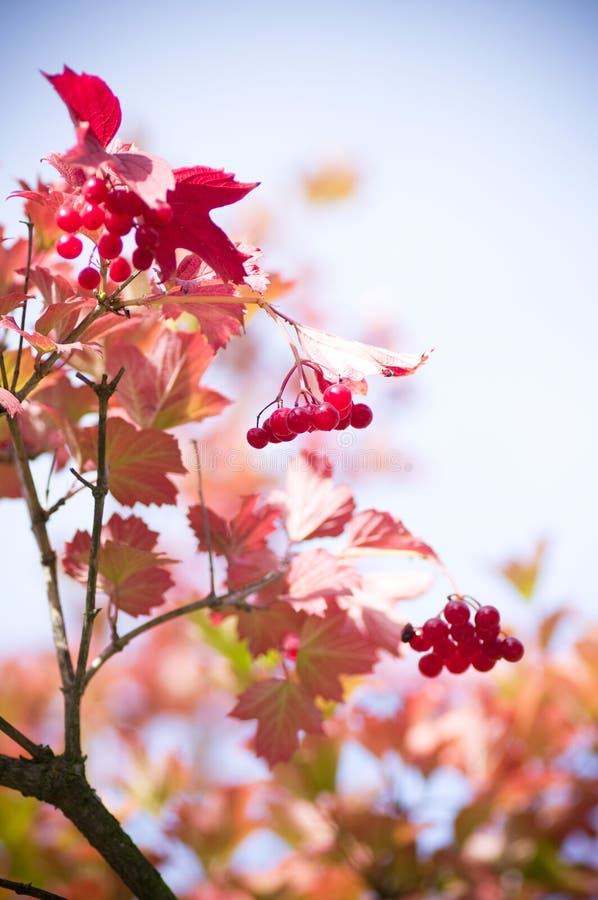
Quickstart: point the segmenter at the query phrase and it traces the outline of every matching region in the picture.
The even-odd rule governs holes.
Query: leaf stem
[[[283,575],[282,571],[268,574],[259,580],[240,589],[231,591],[219,597],[209,595],[197,601],[170,610],[142,624],[128,632],[114,639],[92,662],[85,676],[85,687],[96,673],[110,658],[123,649],[135,638],[160,625],[202,609],[220,609],[228,607],[254,612],[267,609],[267,607],[255,607],[244,602],[247,596],[267,586]]]

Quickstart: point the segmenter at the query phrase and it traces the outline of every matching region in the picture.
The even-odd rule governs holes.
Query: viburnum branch
[[[33,759],[40,759],[52,754],[51,748],[36,743],[29,738],[13,725],[0,715],[0,730],[23,749],[30,754]]]
[[[29,285],[33,244],[33,223],[29,217],[21,223],[26,225],[28,232],[28,244],[27,257],[23,290],[25,297],[22,308],[21,315],[21,322],[20,327],[21,331],[25,330],[27,307],[27,296]],[[24,341],[23,334],[19,334],[18,345],[14,371],[12,379],[11,390],[14,393],[19,377],[23,346]]]
[[[197,441],[191,440],[196,464],[198,485],[198,493],[202,514],[203,524],[208,560],[210,584],[210,592],[208,596],[213,599],[216,598],[214,565],[210,526],[208,513],[204,498],[200,456]]]
[[[95,606],[99,568],[99,558],[101,534],[105,499],[108,492],[108,481],[106,463],[107,414],[109,401],[125,371],[122,367],[110,383],[105,373],[100,382],[92,386],[99,400],[98,421],[97,474],[96,484],[91,488],[94,500],[93,518],[85,606],[75,677],[72,702],[68,711],[66,754],[67,758],[79,758],[81,753],[80,718],[80,702],[84,687],[85,675],[94,623],[99,610]]]
[[[59,895],[34,886],[30,883],[25,883],[3,878],[0,878],[0,888],[5,888],[12,891],[17,895],[22,895],[34,898],[39,898],[39,900],[68,900],[63,895]]]
[[[245,598],[251,594],[267,586],[282,576],[282,572],[277,571],[269,574],[257,581],[237,590],[230,591],[220,597],[209,595],[197,601],[170,610],[142,624],[128,632],[114,639],[112,643],[93,660],[85,676],[85,686],[108,660],[123,649],[135,638],[160,625],[199,610],[206,609],[220,609],[229,607],[245,611],[257,612],[268,609],[264,606],[253,606],[244,602]]]
[[[49,606],[53,639],[58,661],[65,701],[65,715],[74,678],[74,669],[69,649],[63,612],[60,597],[57,574],[56,555],[49,538],[47,527],[47,514],[40,503],[20,429],[17,417],[6,417],[14,448],[17,467],[23,494],[28,508],[32,529],[40,554],[41,563],[45,573],[46,589]]]

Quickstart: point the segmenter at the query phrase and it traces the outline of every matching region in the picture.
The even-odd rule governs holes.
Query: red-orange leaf
[[[321,715],[308,693],[301,687],[289,681],[280,679],[267,679],[253,685],[242,694],[230,715],[240,719],[258,719],[255,742],[257,755],[266,759],[271,766],[279,762],[288,761],[299,745],[298,734],[300,730],[313,733],[322,733]]]
[[[241,506],[234,518],[227,522],[211,510],[207,510],[209,521],[210,535],[213,552],[230,558],[255,551],[266,549],[266,537],[273,531],[280,516],[280,508],[266,503],[259,506],[259,495],[255,494],[242,498]],[[190,508],[188,516],[199,543],[199,550],[208,551],[204,529],[204,516],[200,504]]]
[[[400,520],[396,519],[389,513],[370,509],[357,514],[353,518],[349,526],[347,535],[348,543],[342,554],[346,556],[400,554],[411,555],[432,559],[438,563],[438,557],[431,547],[412,534],[403,524]]]
[[[305,689],[312,694],[339,701],[343,700],[343,690],[339,676],[345,674],[360,674],[370,672],[376,661],[376,652],[371,642],[365,638],[345,611],[331,606],[324,618],[312,616],[307,619],[299,635],[299,652],[297,658],[297,672]]]

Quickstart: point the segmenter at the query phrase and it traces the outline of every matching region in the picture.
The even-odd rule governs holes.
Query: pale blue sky
[[[378,423],[393,419],[389,440],[414,458],[413,476],[399,482],[391,505],[389,478],[359,484],[360,504],[389,506],[437,549],[465,591],[509,607],[511,594],[493,573],[493,566],[508,555],[525,553],[542,534],[552,545],[544,585],[546,606],[567,599],[592,614],[597,457],[596,396],[598,156],[598,5],[591,2],[404,2],[268,4],[104,3],[100,7],[68,2],[49,4],[23,1],[4,13],[0,91],[3,125],[0,158],[0,196],[12,190],[12,175],[34,179],[42,154],[70,146],[73,131],[64,107],[37,70],[59,71],[64,63],[103,76],[122,100],[125,136],[140,136],[145,146],[177,165],[200,163],[231,169],[243,180],[260,180],[262,202],[276,205],[288,195],[289,219],[280,223],[265,265],[308,260],[318,274],[318,301],[331,307],[339,333],[355,337],[372,317],[397,321],[406,351],[437,347],[407,408],[394,399],[390,385],[371,385]],[[42,605],[33,599],[37,577],[32,561],[14,571],[15,549],[6,537],[17,533],[20,515],[13,502],[0,503],[4,589],[30,617],[3,623],[3,645],[47,633]],[[315,213],[304,208],[296,191],[296,175],[321,158],[343,156],[359,165],[364,178],[360,194],[346,206]],[[18,209],[9,205],[6,218],[15,229]]]

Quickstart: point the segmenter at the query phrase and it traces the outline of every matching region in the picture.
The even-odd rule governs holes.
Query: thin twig
[[[39,900],[68,900],[64,896],[35,887],[30,883],[25,883],[3,878],[0,878],[0,888],[5,888],[12,891],[17,895],[21,895],[28,896],[32,898],[39,898]]]
[[[27,295],[29,286],[33,243],[33,223],[29,217],[24,223],[28,230],[28,247],[23,293]],[[24,341],[23,334],[19,334],[18,346],[14,370],[12,379],[11,390],[14,393],[18,382]],[[25,296],[22,308],[20,330],[24,331],[26,322],[27,304],[27,296]]]
[[[208,596],[213,599],[216,598],[214,565],[210,526],[208,513],[204,497],[200,456],[197,441],[193,439],[191,442],[193,447],[196,464],[198,483],[198,493],[201,507],[205,541],[208,555],[209,572],[210,580],[210,592]]]
[[[267,610],[268,607],[252,606],[244,602],[245,598],[251,594],[267,586],[282,576],[282,572],[270,573],[259,580],[240,589],[231,591],[219,597],[213,597],[209,595],[199,600],[171,610],[144,623],[117,638],[93,660],[85,676],[85,687],[101,667],[113,656],[119,652],[135,638],[164,623],[202,609],[219,609],[230,607],[246,611],[256,612]]]
[[[82,629],[74,681],[72,702],[68,709],[65,754],[68,758],[78,758],[81,752],[80,717],[80,702],[84,687],[86,670],[94,623],[99,610],[95,606],[99,568],[99,559],[101,535],[105,499],[108,492],[108,483],[106,453],[107,437],[107,416],[109,400],[115,391],[124,372],[122,367],[110,383],[106,374],[102,376],[101,382],[92,386],[99,400],[98,419],[97,472],[96,484],[90,488],[94,498],[93,521],[89,556],[87,585]],[[87,481],[74,472],[81,481]]]
[[[45,758],[52,753],[49,747],[38,744],[33,741],[25,735],[18,729],[4,718],[0,715],[0,730],[11,739],[30,754],[33,759],[40,759]]]

